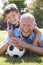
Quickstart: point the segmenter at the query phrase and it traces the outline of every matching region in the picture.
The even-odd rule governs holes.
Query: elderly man
[[[20,24],[20,28],[14,30],[14,33],[16,37],[19,37],[14,39],[13,40],[14,43],[15,41],[19,43],[13,44],[16,46],[28,49],[31,51],[41,55],[43,55],[43,34],[41,32],[41,35],[36,44],[36,46],[32,45],[33,39],[34,41],[35,33],[34,34],[33,30],[35,26],[36,25],[34,16],[30,14],[24,14],[22,15],[20,21],[21,19]],[[18,39],[19,38],[21,39]]]

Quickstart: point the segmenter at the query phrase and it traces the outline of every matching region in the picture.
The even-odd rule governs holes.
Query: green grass
[[[2,43],[7,35],[7,31],[0,31],[0,43]]]
[[[32,54],[26,53],[22,58],[14,57],[12,58],[10,57],[6,54],[2,56],[0,56],[0,65],[43,65],[43,56],[38,55],[36,54]],[[0,44],[1,44],[3,40],[4,42],[5,37],[7,36],[7,32],[5,31],[0,31]],[[42,31],[43,31],[43,30],[42,29]]]

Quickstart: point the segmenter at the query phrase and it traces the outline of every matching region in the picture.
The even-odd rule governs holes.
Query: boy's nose
[[[15,19],[11,19],[11,22],[15,22],[17,20]]]

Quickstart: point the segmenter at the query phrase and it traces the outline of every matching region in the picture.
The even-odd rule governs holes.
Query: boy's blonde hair
[[[18,9],[16,5],[17,4],[10,3],[12,4],[7,4],[9,5],[5,6],[4,13],[5,15],[9,13],[11,11],[16,11],[14,12],[18,13]]]

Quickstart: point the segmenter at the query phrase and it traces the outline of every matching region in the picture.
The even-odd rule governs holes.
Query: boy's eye
[[[22,26],[25,26],[25,24],[22,24]]]

